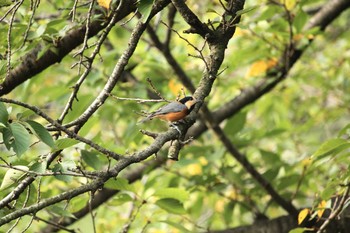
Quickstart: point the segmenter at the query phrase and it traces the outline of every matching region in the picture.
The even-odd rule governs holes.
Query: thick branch
[[[202,23],[196,15],[191,11],[183,0],[172,0],[173,5],[174,5],[183,18],[191,27],[192,28],[188,30],[185,32],[192,33],[196,33],[200,35],[204,38],[206,38],[212,34],[212,32],[208,27],[206,24]]]
[[[320,27],[321,30],[324,30],[329,24],[331,22],[338,17],[344,11],[348,8],[350,7],[350,1],[348,0],[331,0],[322,7],[310,20],[307,24],[305,28],[306,29],[310,29],[314,27]]]

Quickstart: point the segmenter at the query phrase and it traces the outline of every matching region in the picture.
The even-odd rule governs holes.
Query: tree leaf
[[[76,219],[76,217],[66,209],[55,205],[56,206],[50,206],[48,209],[50,212],[57,216],[62,217],[67,217]]]
[[[296,4],[296,0],[284,0],[284,3],[287,10],[290,11],[294,8]]]
[[[175,199],[181,202],[182,203],[187,200],[189,199],[189,194],[186,190],[178,188],[163,188],[165,189],[160,189],[156,191],[153,195],[162,199],[165,198],[170,198]]]
[[[297,228],[290,230],[289,233],[304,233],[306,229],[307,231],[307,228],[306,228]]]
[[[62,138],[64,139],[60,139],[55,142],[55,151],[63,149],[68,148],[80,142],[74,139],[68,138]]]
[[[86,162],[86,164],[95,169],[95,170],[99,170],[103,165],[103,164],[99,158],[97,153],[92,152],[85,150],[81,150],[82,159]]]
[[[153,1],[154,0],[140,0],[138,6],[138,11],[142,14],[143,22],[145,22],[150,14],[152,9]]]
[[[110,7],[111,0],[97,0],[98,5],[100,5],[102,7],[106,8],[108,10]]]
[[[254,6],[248,7],[242,10],[237,11],[236,13],[236,17],[244,14],[254,10],[260,7],[261,6],[258,5]]]
[[[228,134],[229,135],[234,135],[241,131],[244,127],[245,123],[246,123],[247,113],[246,111],[241,111],[233,117],[228,120],[224,128],[224,132]]]
[[[298,215],[298,225],[300,225],[303,221],[304,223],[305,219],[310,217],[310,209],[306,208],[302,210],[301,210]]]
[[[13,148],[14,152],[19,156],[23,154],[29,148],[30,144],[30,136],[28,132],[24,127],[24,126],[19,123],[15,122],[12,123],[8,125],[10,126],[6,128],[3,132],[3,136],[5,145],[6,145],[7,149]]]
[[[2,191],[8,188],[13,184],[17,182],[25,175],[25,172],[14,169],[8,169],[6,172],[1,184],[0,189],[0,191]],[[29,170],[29,168],[25,166],[18,165],[12,167],[27,171]]]
[[[335,138],[337,139],[331,139],[323,143],[319,148],[313,155],[313,156],[318,157],[322,157],[326,156],[330,154],[336,154],[350,147],[350,143],[347,140],[339,138]]]
[[[194,232],[187,229],[182,225],[176,222],[171,221],[167,220],[164,220],[159,222],[165,223],[171,226],[172,226],[177,229],[181,231],[179,232],[185,233],[189,233]]]
[[[53,169],[54,172],[66,172],[70,170],[68,169],[74,169],[76,166],[75,162],[72,160],[68,160],[61,163],[57,164],[56,163]],[[72,181],[73,177],[69,175],[56,175],[55,178],[57,178],[59,180],[63,181],[67,183]]]
[[[130,202],[134,200],[128,193],[122,192],[124,193],[118,193],[117,195],[113,196],[113,199],[111,201],[113,206],[118,206],[128,202]]]
[[[9,115],[7,111],[7,109],[4,103],[2,102],[0,102],[0,123],[7,124],[9,116]]]
[[[46,171],[47,163],[48,162],[45,161],[41,162],[36,162],[30,167],[30,171],[33,171],[39,173],[44,173]]]
[[[29,120],[27,121],[26,121],[32,128],[34,131],[33,133],[43,142],[47,145],[51,147],[52,149],[55,145],[54,140],[53,140],[51,135],[50,134],[46,129],[45,127],[38,123],[34,121]]]
[[[115,179],[111,179],[106,182],[104,186],[107,188],[113,189],[116,190],[121,190],[134,192],[135,191],[133,187],[133,186],[130,185],[128,180],[124,178],[119,178],[119,177]]]
[[[295,17],[293,21],[293,24],[296,29],[296,33],[301,33],[303,28],[306,23],[308,19],[308,15],[301,9],[300,9]]]
[[[170,198],[164,198],[166,199],[161,199],[156,202],[155,204],[159,206],[161,208],[170,213],[177,214],[181,215],[186,213],[186,211],[184,208],[182,203],[176,199]]]
[[[339,131],[338,136],[339,137],[343,136],[344,135],[350,135],[350,123],[348,124],[344,127],[344,128]]]

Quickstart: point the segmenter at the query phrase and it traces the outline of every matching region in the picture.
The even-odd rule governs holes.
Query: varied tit
[[[151,113],[145,118],[138,122],[139,124],[149,120],[152,120],[154,118],[159,118],[168,121],[175,128],[181,133],[179,130],[173,123],[183,119],[192,111],[194,107],[197,102],[196,99],[191,96],[187,96],[177,101],[175,101],[168,104]]]

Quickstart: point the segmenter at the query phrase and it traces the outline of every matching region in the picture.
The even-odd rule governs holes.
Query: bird
[[[174,125],[174,122],[177,122],[185,118],[194,108],[196,103],[198,102],[194,97],[190,96],[186,96],[178,101],[174,101],[169,103],[169,104],[163,106],[157,110],[153,112],[152,112],[146,117],[138,122],[138,124],[144,123],[145,122],[154,118],[158,118],[169,122],[171,126],[172,126],[181,134],[180,130]]]

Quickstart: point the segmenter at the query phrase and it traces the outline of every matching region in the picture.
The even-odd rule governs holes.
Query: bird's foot
[[[178,131],[181,137],[182,132],[181,134],[181,132],[177,125],[173,123],[170,123],[170,126]]]

